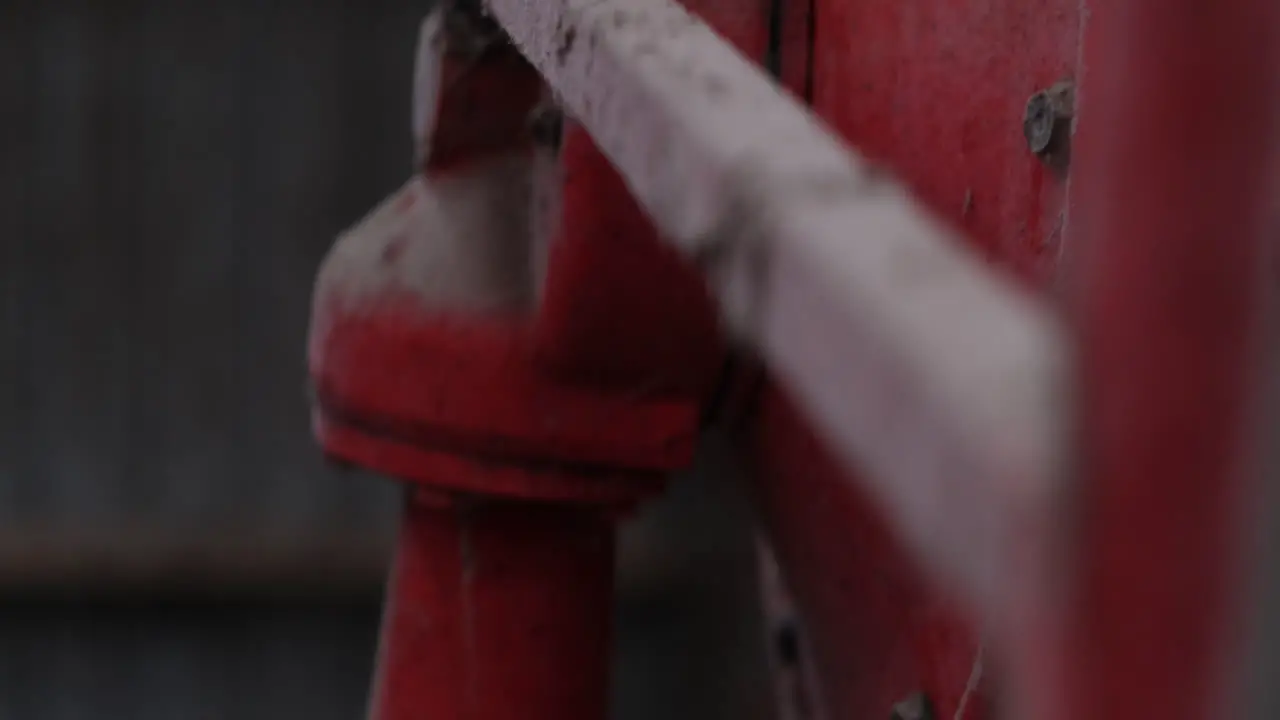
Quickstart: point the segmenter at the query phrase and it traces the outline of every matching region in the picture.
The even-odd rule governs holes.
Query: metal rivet
[[[1069,81],[1062,81],[1031,96],[1026,105],[1023,121],[1024,136],[1031,152],[1052,163],[1064,167],[1069,148],[1072,120],[1074,116],[1074,85]]]
[[[890,720],[934,720],[935,715],[932,703],[924,693],[915,693],[893,705]]]

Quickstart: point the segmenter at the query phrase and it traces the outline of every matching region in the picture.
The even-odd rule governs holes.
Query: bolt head
[[[1073,85],[1069,82],[1064,81],[1032,95],[1026,105],[1023,122],[1023,132],[1029,148],[1036,155],[1043,156],[1054,152],[1056,148],[1064,145],[1071,130],[1070,126],[1074,111]]]
[[[1033,95],[1027,104],[1023,124],[1023,131],[1030,150],[1037,155],[1047,152],[1053,140],[1054,127],[1056,123],[1050,100],[1044,92]]]

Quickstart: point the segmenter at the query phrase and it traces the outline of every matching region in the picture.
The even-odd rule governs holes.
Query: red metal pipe
[[[615,515],[662,487],[663,473],[691,460],[702,406],[721,365],[722,348],[711,303],[699,277],[659,240],[616,173],[583,132],[569,132],[559,174],[542,175],[544,129],[531,122],[543,88],[538,76],[475,7],[454,4],[442,8],[424,24],[415,124],[421,173],[340,240],[320,271],[313,311],[310,351],[317,434],[329,455],[417,485],[406,505],[393,580],[389,587],[370,717],[382,720],[417,718],[602,720],[606,714]],[[540,298],[529,248],[543,230],[530,184],[557,182],[562,176],[566,185]]]
[[[370,719],[375,720],[410,720],[424,717],[496,720],[600,720],[607,716],[608,680],[613,582],[614,531],[612,518],[588,508],[550,504],[496,502],[473,498],[455,501],[416,497],[406,501],[398,552],[388,593]]]
[[[1220,685],[1238,601],[1242,503],[1250,484],[1254,405],[1262,398],[1258,378],[1277,139],[1280,80],[1280,6],[1272,0],[1132,0],[1095,7],[1086,37],[1078,163],[1072,182],[1071,242],[1078,244],[1072,306],[1083,372],[1079,429],[1083,455],[1077,592],[1073,599],[1072,709],[1068,716],[1101,720],[1142,717],[1183,720],[1225,716]]]

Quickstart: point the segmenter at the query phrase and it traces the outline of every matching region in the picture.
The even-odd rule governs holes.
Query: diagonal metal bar
[[[989,615],[1005,612],[1011,575],[1038,571],[1048,548],[1064,455],[1066,361],[1063,336],[1056,318],[966,251],[959,239],[923,211],[905,191],[848,149],[803,108],[701,22],[671,0],[489,0],[489,9],[614,164],[668,239],[704,267],[732,327],[758,350],[886,514],[911,548],[950,586],[963,592]]]

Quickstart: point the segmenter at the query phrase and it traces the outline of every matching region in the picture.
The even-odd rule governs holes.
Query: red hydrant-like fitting
[[[663,245],[613,169],[581,130],[547,134],[543,82],[480,11],[457,4],[439,9],[424,23],[415,112],[422,172],[338,240],[318,273],[308,359],[315,392],[314,431],[328,455],[411,483],[387,602],[370,717],[380,720],[473,718],[477,720],[599,720],[606,716],[615,517],[661,488],[664,473],[686,465],[693,456],[702,409],[723,360],[713,307],[699,280]]]

